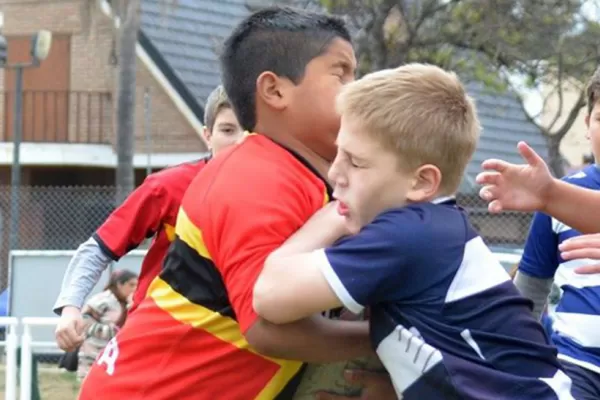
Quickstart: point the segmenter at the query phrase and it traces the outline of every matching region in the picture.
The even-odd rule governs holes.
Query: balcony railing
[[[22,142],[108,144],[112,134],[112,98],[110,92],[78,91],[59,91],[25,90],[23,94],[22,123]],[[15,91],[5,91],[0,94],[0,121],[4,121],[0,126],[0,142],[9,142],[13,140],[14,103],[15,97]]]

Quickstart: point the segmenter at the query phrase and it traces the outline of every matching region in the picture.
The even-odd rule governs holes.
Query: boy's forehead
[[[360,125],[355,122],[346,118],[342,117],[342,122],[336,143],[340,148],[359,156],[362,153],[369,147],[370,141],[369,135],[365,135],[361,130]]]
[[[339,62],[343,62],[349,65],[350,67],[355,68],[357,63],[355,54],[352,45],[348,42],[340,38],[335,38],[337,39],[332,40],[325,53],[325,55],[334,58]]]

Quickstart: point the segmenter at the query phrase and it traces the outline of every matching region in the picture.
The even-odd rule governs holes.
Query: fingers
[[[565,252],[582,249],[589,248],[596,248],[600,249],[600,234],[589,234],[575,237],[564,241],[559,245],[559,250]]]
[[[528,145],[524,142],[520,141],[517,146],[519,152],[522,157],[530,166],[534,167],[544,163],[543,159]]]
[[[566,260],[580,259],[585,258],[600,260],[600,234],[593,234],[591,235],[585,235],[570,239],[563,242],[559,245],[559,249],[561,252],[561,257]]]
[[[580,274],[585,274],[583,275],[590,274],[600,274],[600,264],[595,264],[597,265],[593,265],[581,267],[575,269],[575,273]]]
[[[501,173],[505,171],[511,164],[505,161],[498,159],[487,159],[489,160],[485,160],[482,164],[482,168],[485,170],[492,170]]]
[[[74,325],[70,325],[65,327],[58,327],[55,334],[56,336],[57,345],[64,351],[73,351],[82,343],[84,339],[84,334],[76,332]]]
[[[499,184],[502,178],[501,174],[497,172],[491,172],[487,171],[485,172],[479,173],[476,177],[476,183],[483,185],[495,185]]]
[[[561,252],[561,257],[566,260],[585,259],[591,259],[600,260],[600,249],[594,248],[582,248],[584,249],[579,249],[568,251]]]
[[[488,210],[492,213],[498,213],[502,211],[502,206],[501,202],[497,199],[499,196],[499,191],[498,187],[494,186],[485,186],[480,190],[479,194],[482,199],[489,202],[488,206]]]

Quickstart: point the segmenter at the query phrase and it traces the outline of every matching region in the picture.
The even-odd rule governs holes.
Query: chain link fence
[[[115,208],[116,189],[112,187],[82,186],[71,187],[21,187],[19,191],[19,225],[16,248],[24,250],[72,250],[88,238]],[[475,194],[458,195],[458,203],[466,209],[473,224],[491,246],[522,247],[525,241],[531,219],[531,214],[506,212],[496,215],[488,213],[487,204]],[[10,216],[11,190],[10,186],[0,186],[0,286],[6,287],[8,250],[10,246],[10,231],[11,221]]]
[[[115,208],[116,189],[112,187],[102,187],[82,186],[80,187],[21,187],[18,194],[19,213],[20,217],[16,248],[23,250],[74,250],[91,235]],[[515,252],[522,248],[526,237],[531,219],[531,214],[505,212],[498,215],[493,215],[487,212],[487,205],[476,194],[458,195],[458,203],[468,211],[471,221],[492,248],[498,252]],[[8,257],[10,247],[11,207],[11,188],[7,186],[0,186],[0,288],[4,295],[9,284]],[[49,385],[60,391],[65,390],[65,399],[73,398],[72,393],[77,384],[73,377],[58,373],[57,365],[58,357],[39,352],[34,356],[39,363],[37,377],[40,390]],[[46,306],[51,309],[52,304]]]
[[[73,250],[89,237],[114,209],[116,191],[114,187],[21,187],[18,194],[19,214],[19,221],[15,248],[21,250]],[[47,400],[67,400],[76,398],[78,383],[74,375],[58,369],[57,364],[61,353],[55,349],[39,347],[32,349],[34,364],[32,387],[32,398]],[[11,247],[10,233],[11,229],[11,186],[0,186],[0,293],[0,308],[7,310],[9,281],[9,251]],[[43,277],[31,276],[33,286],[38,288],[43,285]],[[49,340],[39,334],[39,328],[32,331],[32,340]],[[49,292],[57,291],[57,288],[48,288]],[[52,304],[45,304],[45,308],[51,309]],[[31,315],[36,318],[41,315]]]

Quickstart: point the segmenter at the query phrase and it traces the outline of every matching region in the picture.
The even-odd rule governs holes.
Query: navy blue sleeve
[[[545,279],[553,277],[559,264],[558,255],[558,236],[553,230],[551,217],[545,214],[537,212],[534,216],[530,229],[522,258],[519,264],[519,270],[528,275],[537,278]]]
[[[352,311],[359,313],[364,306],[384,301],[400,301],[422,291],[432,280],[431,275],[425,270],[416,273],[418,267],[427,269],[429,264],[423,256],[426,251],[423,244],[429,242],[427,224],[418,213],[410,209],[404,209],[387,212],[379,216],[356,235],[342,240],[332,247],[324,250],[328,262],[323,271],[329,283],[344,305]]]

